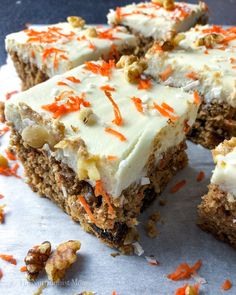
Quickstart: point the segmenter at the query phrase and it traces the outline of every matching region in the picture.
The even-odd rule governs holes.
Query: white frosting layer
[[[216,166],[212,176],[211,183],[218,185],[224,191],[231,194],[236,197],[236,145],[232,150],[225,155],[218,153],[214,156],[214,159],[216,163]]]
[[[26,30],[8,35],[6,38],[6,50],[16,52],[25,63],[29,62],[35,64],[38,68],[42,70],[50,77],[51,77],[57,74],[61,74],[77,66],[82,64],[86,61],[93,60],[97,60],[102,57],[108,57],[110,53],[114,50],[113,45],[118,52],[125,48],[132,48],[136,47],[138,43],[137,38],[133,35],[128,33],[126,29],[119,27],[111,29],[100,26],[94,27],[90,26],[86,26],[82,28],[74,28],[68,23],[60,23],[55,25],[45,26],[34,29],[34,31],[41,32],[43,31],[47,33],[53,28],[59,29],[59,34],[55,33],[55,42],[50,42],[51,39],[38,41],[34,41],[36,34],[32,34],[30,30]],[[86,32],[88,28],[96,28],[98,35],[97,37],[88,37]],[[49,54],[44,58],[44,56],[50,48],[56,49],[61,51],[57,53],[53,52]],[[56,58],[57,62],[55,66],[55,54],[57,54]],[[101,34],[107,31],[107,34]]]
[[[77,173],[80,161],[77,150],[73,144],[79,137],[85,142],[90,159],[95,159],[93,163],[99,172],[102,181],[107,191],[114,197],[119,196],[123,190],[133,183],[139,183],[147,175],[145,166],[151,153],[155,154],[156,161],[160,160],[162,153],[181,142],[185,138],[184,129],[186,122],[191,126],[195,120],[198,107],[193,102],[193,95],[185,93],[182,90],[159,85],[153,81],[150,89],[145,90],[139,89],[137,84],[130,84],[124,77],[123,69],[112,68],[110,78],[95,74],[88,70],[82,65],[60,76],[56,76],[51,79],[15,96],[6,103],[6,116],[8,121],[12,122],[17,130],[21,133],[26,126],[33,124],[34,118],[30,116],[23,118],[20,103],[24,103],[43,118],[51,120],[50,127],[55,129],[58,121],[65,126],[65,134],[64,139],[69,140],[71,144],[65,145],[59,143],[52,155],[66,163]],[[83,123],[79,118],[80,111],[71,112],[54,120],[51,112],[42,109],[43,105],[52,104],[55,100],[55,96],[66,90],[74,91],[75,95],[85,94],[86,101],[90,102],[92,111],[96,116],[96,123],[90,126]],[[116,90],[110,92],[120,111],[123,121],[122,125],[118,126],[112,122],[114,118],[114,111],[111,103],[100,87],[106,85],[112,87]],[[172,124],[168,123],[168,118],[160,114],[157,110],[153,109],[154,102],[160,105],[164,102],[174,109],[174,116],[180,117]],[[65,81],[68,75],[80,79],[81,83],[73,83],[68,86],[57,86],[58,82]],[[127,141],[120,141],[119,138],[105,131],[106,126],[119,132],[126,137]],[[144,113],[138,112],[131,97],[141,98]],[[153,150],[155,137],[159,147],[155,152]],[[108,160],[109,156],[115,156],[114,160]],[[94,184],[93,179],[86,179]],[[95,65],[102,65],[98,61]]]
[[[159,78],[161,74],[167,67],[171,66],[172,71],[170,77],[165,81],[161,81],[166,85],[171,85],[177,87],[182,87],[187,91],[192,90],[196,90],[202,94],[207,102],[214,100],[220,103],[225,102],[236,108],[236,50],[235,46],[236,39],[223,46],[223,44],[218,44],[212,48],[207,48],[204,46],[196,46],[196,40],[206,35],[207,33],[203,34],[202,30],[211,28],[208,26],[198,26],[197,28],[193,29],[186,33],[184,33],[185,39],[181,41],[178,48],[168,52],[164,52],[152,49],[148,52],[146,56],[148,60],[149,66],[147,73],[160,80]],[[191,73],[195,74],[196,79],[191,78]]]
[[[133,31],[142,35],[145,37],[151,37],[155,40],[165,40],[170,38],[173,33],[185,31],[195,25],[198,19],[203,16],[206,15],[207,9],[206,5],[203,2],[197,5],[178,2],[175,5],[175,9],[171,10],[167,10],[160,6],[151,2],[143,2],[145,3],[134,4],[128,5],[124,7],[118,8],[115,12],[112,8],[107,16],[108,20],[108,23],[112,25],[121,24],[127,27]]]

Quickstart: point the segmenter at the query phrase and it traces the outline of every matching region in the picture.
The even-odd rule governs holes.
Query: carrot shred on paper
[[[25,265],[20,268],[20,272],[26,272],[27,271],[27,267]]]
[[[188,263],[181,263],[176,269],[173,273],[167,275],[167,278],[172,279],[170,280],[176,281],[185,279],[189,279],[192,275],[198,271],[202,264],[202,262],[203,261],[199,260],[191,267]]]
[[[202,171],[201,170],[197,176],[196,180],[198,181],[196,182],[201,182],[205,177],[205,173]]]
[[[232,284],[230,280],[226,279],[228,280],[224,280],[226,281],[222,284],[221,289],[225,291],[230,290],[232,288]]]
[[[0,254],[0,258],[3,259],[3,260],[15,265],[17,264],[17,262],[15,258],[14,259],[13,255]]]

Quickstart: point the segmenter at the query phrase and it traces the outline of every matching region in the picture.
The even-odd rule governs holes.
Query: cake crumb
[[[160,207],[161,206],[165,206],[167,204],[167,200],[163,199],[160,199],[159,202]]]
[[[116,257],[122,255],[118,252],[113,252],[115,253],[111,253],[110,255],[115,258]]]
[[[157,223],[152,220],[148,220],[145,226],[146,232],[148,236],[148,237],[153,239],[157,237],[158,236],[158,232],[156,224]]]

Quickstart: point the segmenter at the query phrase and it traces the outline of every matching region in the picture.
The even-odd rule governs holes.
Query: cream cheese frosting
[[[187,30],[191,27],[196,24],[198,19],[206,15],[207,11],[207,7],[205,3],[201,2],[197,5],[180,2],[175,2],[173,10],[168,10],[153,1],[154,2],[146,2],[137,4],[133,4],[122,7],[119,7],[115,10],[111,9],[107,16],[109,25],[114,25],[121,24],[127,27],[134,32],[140,34],[146,38],[150,37],[156,40],[166,40],[171,38],[174,33],[182,32]]]
[[[91,62],[80,66],[62,75],[55,76],[49,80],[15,96],[6,103],[6,117],[8,121],[13,123],[14,127],[21,135],[27,126],[33,126],[37,123],[44,126],[53,133],[55,138],[59,134],[57,143],[53,148],[47,145],[43,147],[50,155],[67,164],[75,171],[80,179],[84,179],[92,184],[99,179],[103,182],[106,191],[114,197],[118,197],[125,188],[135,183],[141,183],[146,174],[145,166],[151,154],[154,154],[156,161],[160,160],[163,153],[170,147],[175,146],[185,139],[184,127],[193,125],[197,114],[198,106],[194,101],[194,96],[178,89],[160,85],[153,80],[149,80],[150,88],[144,89],[138,84],[131,84],[125,78],[123,69],[117,69],[113,63],[99,62]],[[92,112],[93,120],[92,124],[87,124],[80,118],[85,109],[88,114],[88,109]],[[155,140],[159,141],[159,149],[153,150]],[[60,116],[57,111],[64,109]],[[142,75],[143,82],[148,78]],[[69,112],[65,110],[72,107]]]
[[[169,51],[162,51],[159,46],[155,45],[149,51],[146,55],[149,66],[147,73],[158,79],[166,85],[171,85],[177,87],[182,87],[186,90],[196,90],[202,94],[207,103],[215,100],[220,103],[225,102],[236,108],[236,50],[235,46],[236,38],[236,28],[230,28],[225,30],[218,26],[198,26],[185,33],[181,34],[181,40],[176,49]],[[212,44],[203,45],[199,45],[206,36],[213,38],[219,38],[220,43],[215,43],[211,40]],[[171,69],[167,79],[161,81],[161,75],[167,68]]]
[[[6,50],[9,52],[16,52],[23,61],[27,63],[29,62],[35,65],[50,77],[51,77],[57,74],[61,74],[89,60],[97,60],[102,57],[107,58],[112,54],[115,54],[125,48],[129,49],[134,48],[138,45],[138,41],[136,37],[128,32],[125,28],[121,27],[113,28],[109,28],[101,26],[90,26],[86,25],[81,28],[75,28],[69,23],[59,23],[54,25],[37,27],[10,34],[5,38]],[[93,37],[89,36],[88,31],[91,29],[96,30],[97,36]]]
[[[219,147],[218,146],[214,152],[213,153],[215,163],[216,161],[216,166],[212,176],[211,183],[218,185],[224,191],[231,194],[236,198],[236,138],[232,138],[230,141],[222,143]],[[225,154],[224,149],[224,145],[231,143],[231,148]]]

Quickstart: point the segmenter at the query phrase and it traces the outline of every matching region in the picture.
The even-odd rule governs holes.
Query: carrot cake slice
[[[236,134],[236,27],[232,27],[225,29],[219,26],[213,25],[207,25],[205,26],[198,26],[185,33],[178,34],[172,43],[160,44],[156,43],[149,51],[146,56],[148,61],[149,67],[148,73],[165,85],[181,87],[186,91],[198,91],[202,97],[202,101],[196,122],[190,132],[188,137],[194,142],[203,145],[204,147],[212,149],[225,139],[229,139]]]
[[[208,193],[202,198],[202,202],[199,207],[199,224],[202,229],[210,232],[220,239],[230,244],[236,248],[236,137],[233,137],[230,141],[225,141],[218,146],[213,152],[213,156],[216,166],[211,179],[211,182]]]
[[[199,2],[199,4],[190,4],[182,2],[176,2],[173,0],[152,0],[154,1],[128,5],[123,7],[117,7],[116,10],[111,9],[107,16],[108,22],[111,26],[121,25],[126,27],[131,32],[137,35],[146,49],[155,41],[164,41],[172,39],[175,34],[181,32],[185,31],[192,27],[198,23],[202,24],[206,24],[208,19],[208,10],[207,5],[203,2]]]
[[[86,25],[84,20],[79,17],[68,17],[68,22],[55,24],[56,25],[43,26],[27,29],[20,32],[10,34],[6,38],[6,49],[11,57],[22,83],[23,91],[56,75],[61,74],[87,61],[93,60],[97,60],[101,58],[108,60],[114,58],[118,59],[123,54],[127,54],[131,53],[138,48],[138,39],[127,31],[124,27],[109,28],[101,26],[92,26]]]
[[[7,101],[5,115],[12,128],[12,145],[24,166],[28,182],[34,191],[54,201],[68,213],[75,221],[79,221],[85,230],[93,233],[108,245],[122,249],[130,249],[134,236],[134,228],[141,210],[159,194],[174,174],[185,166],[187,162],[185,139],[186,130],[195,120],[198,108],[193,95],[178,89],[160,85],[143,74],[146,63],[134,56],[123,56],[117,64],[112,61],[88,62],[66,73],[56,76],[45,82],[37,85]]]

